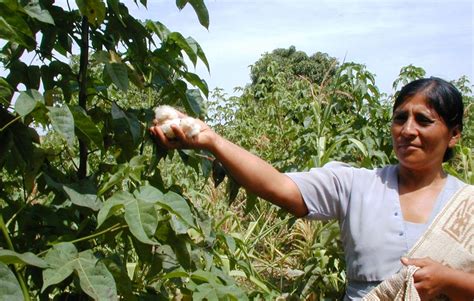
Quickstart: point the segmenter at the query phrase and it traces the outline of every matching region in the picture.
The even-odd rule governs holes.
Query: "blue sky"
[[[232,94],[234,86],[243,86],[249,82],[249,66],[259,59],[263,53],[270,52],[276,48],[286,48],[292,45],[308,54],[312,54],[318,51],[324,52],[343,61],[352,61],[366,65],[368,70],[376,74],[376,83],[383,92],[391,93],[391,84],[398,74],[401,67],[411,64],[424,68],[429,76],[437,76],[450,80],[466,75],[473,82],[474,78],[473,55],[474,23],[473,19],[474,7],[472,0],[431,1],[425,0],[410,1],[404,0],[327,0],[263,0],[259,1],[235,0],[213,0],[205,1],[210,15],[209,31],[200,25],[192,8],[187,6],[181,12],[176,8],[175,1],[165,0],[148,0],[148,10],[130,4],[130,12],[138,18],[157,20],[163,23],[172,31],[179,31],[185,36],[191,36],[198,41],[204,50],[210,63],[211,73],[207,72],[203,65],[199,65],[195,71],[208,82],[210,89],[217,87],[223,88],[228,94]]]

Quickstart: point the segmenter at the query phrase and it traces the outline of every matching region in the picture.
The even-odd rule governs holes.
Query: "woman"
[[[161,145],[166,148],[190,148],[210,150],[241,185],[261,197],[285,209],[296,216],[323,220],[338,219],[346,258],[348,285],[346,291],[346,301],[361,298],[382,281],[398,271],[404,263],[421,267],[414,275],[416,288],[421,298],[427,300],[442,293],[455,298],[462,296],[471,301],[474,296],[474,274],[458,271],[426,258],[399,260],[409,250],[430,224],[434,217],[457,190],[466,184],[442,171],[442,163],[452,157],[452,149],[461,136],[463,108],[462,97],[455,87],[442,79],[431,78],[417,80],[406,85],[400,92],[394,104],[391,131],[394,149],[400,164],[372,170],[354,168],[345,164],[336,162],[306,172],[283,174],[261,159],[218,135],[201,121],[201,133],[189,139],[178,127],[172,127],[177,139],[168,140],[158,126],[150,127],[151,133],[157,137]]]

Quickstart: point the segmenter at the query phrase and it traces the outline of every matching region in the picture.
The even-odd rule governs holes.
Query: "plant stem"
[[[119,223],[116,224],[106,229],[96,233],[70,241],[68,242],[71,243],[76,243],[78,242],[87,240],[92,239],[110,231],[111,232],[112,232],[128,227],[127,225],[122,225],[121,227]],[[49,249],[45,250],[36,254],[39,257],[49,251]]]
[[[83,108],[86,113],[87,111],[87,74],[89,55],[89,24],[88,20],[85,15],[82,20],[81,29],[80,63],[79,78],[78,77],[79,85],[79,106]],[[86,143],[81,139],[79,139],[79,147],[80,155],[79,153],[80,160],[78,172],[77,174],[79,179],[84,179],[87,175],[87,169],[88,151]]]
[[[1,128],[0,127],[0,132],[1,132],[7,128],[9,126],[21,118],[21,116],[17,116]]]
[[[20,273],[15,265],[13,265],[13,268],[22,291],[24,298],[27,301],[31,301],[28,289],[24,278],[22,274]],[[3,218],[3,217],[0,213],[0,225],[1,231],[5,239],[7,246],[11,251],[15,251],[9,235],[8,230],[5,225]]]
[[[125,225],[120,226],[120,224],[116,224],[112,226],[111,227],[96,233],[70,241],[70,243],[76,243],[78,242],[87,240],[92,239],[110,231],[111,232],[113,232],[127,227],[129,226]]]
[[[5,240],[8,248],[9,249],[13,251],[14,251],[14,248],[9,235],[8,230],[5,225],[3,218],[3,217],[0,213],[0,227]]]

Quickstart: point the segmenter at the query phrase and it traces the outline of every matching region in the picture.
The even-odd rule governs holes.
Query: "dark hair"
[[[463,119],[464,107],[461,94],[454,85],[440,78],[431,77],[412,81],[403,87],[397,96],[393,107],[393,111],[404,102],[418,93],[423,93],[426,97],[429,104],[442,118],[450,130],[457,127],[461,133],[462,132],[463,126]],[[449,147],[444,154],[443,162],[447,161],[453,157],[453,150]]]

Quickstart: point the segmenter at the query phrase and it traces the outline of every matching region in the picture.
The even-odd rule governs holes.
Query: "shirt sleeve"
[[[350,197],[353,179],[354,168],[347,164],[338,162],[331,162],[320,168],[314,168],[307,172],[302,172],[286,173],[286,175],[292,179],[298,187],[309,212],[305,218],[323,220],[336,219],[340,220],[344,217]]]

